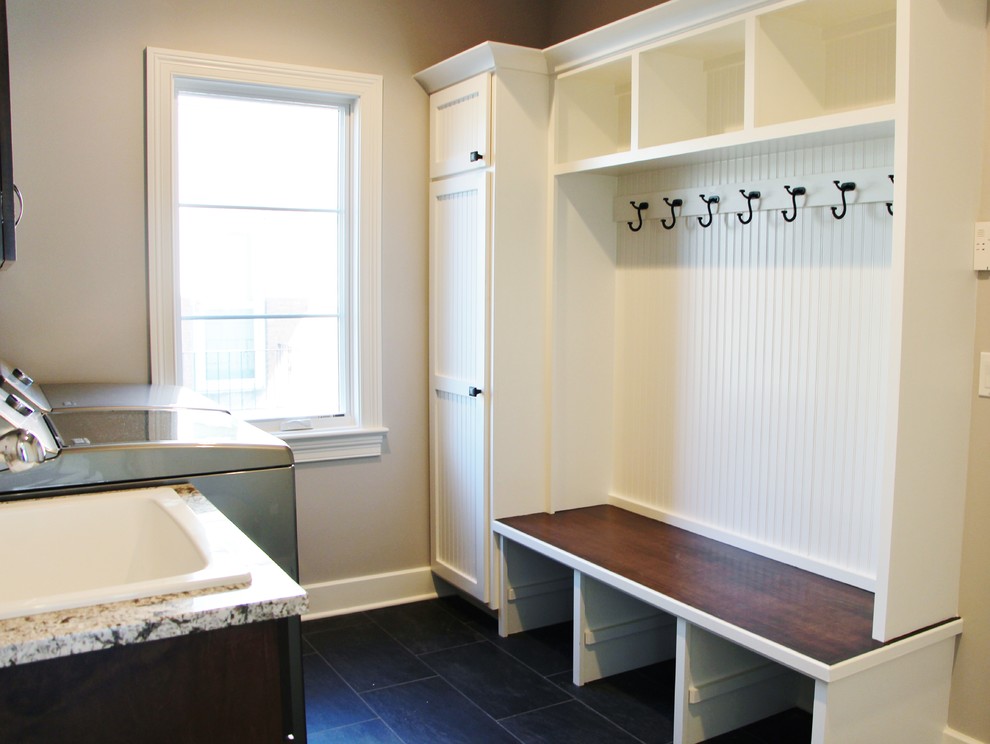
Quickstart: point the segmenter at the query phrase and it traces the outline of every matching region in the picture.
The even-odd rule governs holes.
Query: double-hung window
[[[377,455],[382,444],[379,297],[381,127],[381,79],[377,76],[149,49],[147,67],[149,275],[153,381],[187,386],[251,422],[288,440],[300,460]]]

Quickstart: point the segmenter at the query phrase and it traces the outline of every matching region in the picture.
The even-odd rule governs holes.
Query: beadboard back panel
[[[891,100],[895,84],[895,59],[896,33],[894,13],[877,17],[875,25],[858,28],[847,34],[839,35],[830,43],[826,43],[825,73],[826,107],[831,111],[847,110],[862,106],[870,106],[882,101]],[[855,73],[864,69],[872,70],[874,74],[867,76]]]
[[[882,393],[887,378],[892,220],[884,203],[851,204],[844,219],[836,220],[828,207],[799,208],[795,222],[788,224],[776,210],[755,211],[751,222],[743,225],[734,213],[716,214],[709,229],[691,215],[666,231],[655,218],[636,233],[617,225],[613,497],[689,526],[763,548],[870,588],[877,573],[876,537],[885,435]],[[892,138],[673,168],[619,178],[619,195],[689,188],[717,194],[719,185],[774,179],[818,175],[842,180],[842,170],[889,167],[893,161]]]
[[[707,97],[711,103],[706,109],[706,131],[712,134],[738,130],[743,127],[744,115],[744,98],[743,94],[744,76],[744,60],[733,60],[727,63],[715,66],[709,72],[706,79]]]

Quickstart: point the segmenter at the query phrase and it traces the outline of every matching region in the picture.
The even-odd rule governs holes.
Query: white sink
[[[168,487],[70,496],[0,504],[0,619],[111,602],[250,582],[250,572],[210,541],[200,520],[177,493]]]

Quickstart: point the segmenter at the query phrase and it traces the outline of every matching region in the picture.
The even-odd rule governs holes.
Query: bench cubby
[[[499,631],[502,636],[572,620],[573,608],[573,572],[557,562],[514,542],[505,542],[501,546],[500,584],[504,591],[499,603]]]
[[[679,620],[677,626],[677,660],[675,690],[675,719],[679,721],[680,741],[693,744],[793,708],[812,711],[815,684],[812,679],[686,621]]]
[[[610,584],[575,571],[574,644],[573,682],[578,685],[651,664],[675,658],[677,638],[677,618],[613,588]]]

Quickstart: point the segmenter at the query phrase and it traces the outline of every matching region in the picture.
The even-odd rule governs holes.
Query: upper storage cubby
[[[744,126],[745,92],[745,24],[739,22],[642,52],[639,58],[639,147],[648,147],[740,130]]]
[[[556,88],[556,153],[558,162],[574,161],[597,156],[630,151],[632,70],[630,56],[582,70],[570,75],[558,77]]]
[[[806,0],[808,1],[757,16],[755,42],[755,126],[769,125],[893,103],[895,88],[896,0]]]
[[[725,153],[737,147],[787,138],[796,146],[806,137],[848,141],[863,136],[888,136],[893,132],[897,0],[784,0],[770,5],[754,2],[734,14],[726,8],[715,23],[697,24],[697,4],[665,4],[671,23],[669,34],[645,38],[600,61],[558,72],[555,94],[556,173],[591,171],[618,173],[672,158],[681,162],[708,159],[714,149]]]

